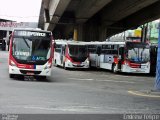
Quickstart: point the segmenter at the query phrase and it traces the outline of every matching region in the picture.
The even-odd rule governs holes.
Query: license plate
[[[146,68],[146,66],[141,66],[141,68]]]
[[[27,71],[27,75],[34,75],[34,73],[28,72]]]
[[[138,69],[136,69],[136,72],[140,72],[140,70]]]

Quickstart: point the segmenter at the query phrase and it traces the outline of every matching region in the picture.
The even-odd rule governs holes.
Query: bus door
[[[95,59],[96,63],[96,67],[100,67],[100,60],[101,50],[101,46],[97,46],[97,49]]]
[[[64,52],[65,54],[64,50],[65,52],[65,46],[62,45],[62,47],[60,57],[61,64],[63,64],[64,58]]]
[[[119,47],[119,51],[118,60],[118,69],[121,70],[122,63],[124,60],[124,47]]]
[[[96,58],[97,52],[96,54],[97,50],[97,45],[88,45],[88,49],[90,62],[90,66],[92,67],[96,67]]]

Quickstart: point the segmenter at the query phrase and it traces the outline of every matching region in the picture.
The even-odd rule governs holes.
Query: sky
[[[41,5],[41,1],[43,0],[0,0],[1,5],[0,8],[0,19],[4,19],[13,20],[19,22],[38,22],[39,18],[40,9]]]

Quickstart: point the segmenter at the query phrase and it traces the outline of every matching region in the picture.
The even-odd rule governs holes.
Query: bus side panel
[[[97,54],[93,53],[94,54],[90,53],[90,57],[91,67],[96,67]]]
[[[100,58],[100,68],[111,70],[112,69],[112,65],[114,61],[113,55],[106,55],[102,54]]]
[[[145,64],[141,64],[141,68],[133,68],[126,64],[123,64],[122,67],[121,71],[123,72],[130,73],[150,73],[150,63],[149,62]]]

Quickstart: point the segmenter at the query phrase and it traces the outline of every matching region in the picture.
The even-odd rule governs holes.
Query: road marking
[[[158,95],[151,95],[147,94],[137,91],[128,91],[128,93],[139,96],[148,97],[156,98],[160,98],[160,96]]]
[[[123,83],[132,83],[132,84],[136,82],[126,81],[124,81],[118,80],[119,81],[115,80],[95,80],[98,81],[105,81],[103,82],[107,81],[105,82],[110,82]]]
[[[88,79],[74,78],[67,78],[70,79],[75,80],[88,81],[94,81],[99,82],[97,81],[104,82],[110,82],[123,83],[131,83],[132,84],[136,82],[129,81],[125,81],[117,80],[119,81],[115,80],[100,80],[94,79],[96,80],[92,79]]]
[[[91,81],[95,79],[87,79],[75,78],[69,78],[67,79],[78,80],[87,81]]]
[[[74,112],[79,111],[77,112],[81,111],[85,111],[98,110],[99,108],[100,107],[96,107],[92,106],[94,107],[88,106],[68,106],[64,107],[66,106],[62,107],[58,107],[52,108],[54,107],[40,106],[25,106],[22,108],[29,109],[37,109],[41,110],[56,111],[67,111]]]

